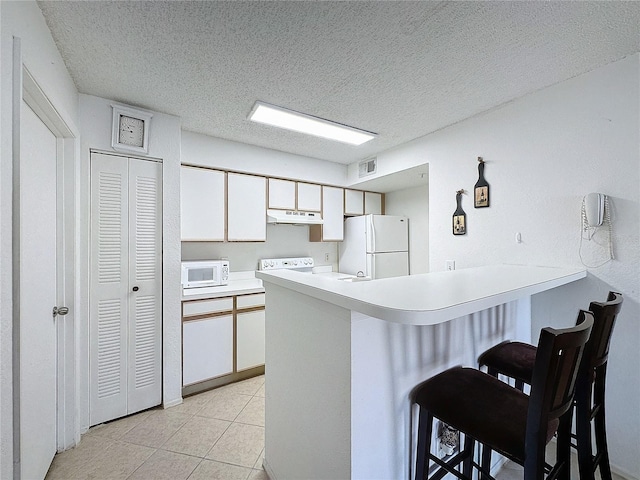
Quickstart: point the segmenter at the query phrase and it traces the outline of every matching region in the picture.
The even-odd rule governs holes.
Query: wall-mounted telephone
[[[599,193],[590,193],[585,196],[584,203],[585,224],[589,227],[597,227],[602,225],[604,220],[605,206],[606,195]]]
[[[596,268],[603,265],[614,258],[613,254],[612,237],[612,229],[610,215],[609,199],[606,195],[599,193],[589,193],[583,199],[581,213],[582,222],[581,229],[581,235],[579,253],[583,264],[588,267]],[[604,247],[608,250],[608,258],[601,263],[597,264],[587,264],[583,255],[583,240],[593,241],[594,246],[588,248],[591,257],[595,256],[598,257],[597,250]]]

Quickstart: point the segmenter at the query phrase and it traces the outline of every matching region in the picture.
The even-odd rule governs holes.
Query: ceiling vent
[[[371,175],[376,173],[377,165],[377,158],[372,158],[359,163],[359,178]]]

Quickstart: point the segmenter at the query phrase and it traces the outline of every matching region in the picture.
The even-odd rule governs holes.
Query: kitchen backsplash
[[[182,260],[196,260],[222,258],[229,258],[231,271],[239,271],[256,270],[259,259],[265,258],[312,256],[316,265],[330,265],[337,271],[338,255],[338,244],[334,242],[309,242],[309,226],[281,225],[267,225],[267,242],[182,242]],[[330,258],[326,260],[327,253]]]

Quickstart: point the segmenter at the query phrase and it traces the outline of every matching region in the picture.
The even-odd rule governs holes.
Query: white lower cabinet
[[[188,385],[219,376],[228,374],[233,372],[233,314],[194,320],[183,322],[183,385]]]
[[[246,312],[240,312],[236,314],[237,330],[237,370],[239,371],[265,364],[265,309]]]
[[[183,301],[182,306],[183,341],[183,394],[190,394],[261,373],[257,368],[265,364],[265,293],[256,293],[243,295]]]

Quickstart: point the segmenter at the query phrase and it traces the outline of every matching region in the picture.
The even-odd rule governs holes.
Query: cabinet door
[[[276,209],[295,210],[296,206],[296,182],[292,181],[269,178],[269,208]]]
[[[181,237],[182,241],[225,241],[225,201],[226,195],[225,172],[192,167],[181,166]]]
[[[228,173],[227,222],[227,241],[266,241],[266,178],[257,176],[232,173]]]
[[[183,322],[183,386],[206,380],[233,372],[233,315],[230,314],[203,319]]]
[[[373,192],[365,192],[364,197],[364,204],[365,214],[382,214],[382,194]]]
[[[239,312],[236,314],[237,330],[237,371],[239,371],[265,364],[265,309],[246,312]]]
[[[344,237],[344,197],[342,188],[322,186],[323,196],[323,214],[322,237],[322,241],[342,241]]]
[[[364,200],[362,191],[345,189],[345,215],[362,215],[364,211]]]
[[[316,184],[307,184],[309,183],[298,182],[297,187],[297,209],[301,211],[307,211],[320,212],[322,208],[322,193],[321,186]]]

